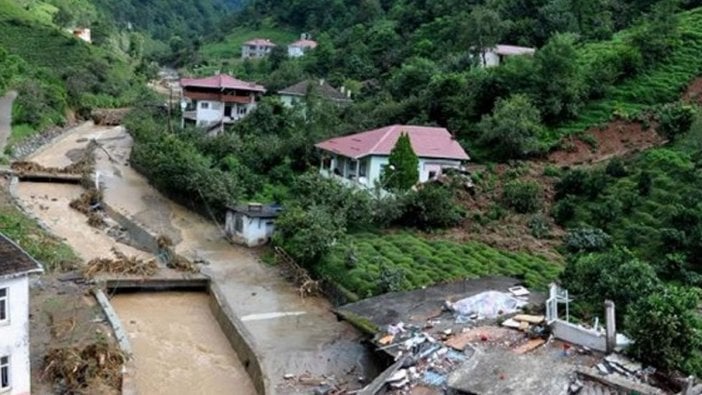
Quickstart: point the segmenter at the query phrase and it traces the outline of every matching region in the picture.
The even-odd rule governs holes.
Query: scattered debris
[[[87,263],[83,271],[83,275],[87,278],[92,278],[99,273],[106,273],[127,275],[150,276],[154,275],[158,270],[158,266],[154,260],[145,261],[135,257],[129,257],[114,248],[112,249],[115,259],[101,258],[95,258]]]
[[[278,257],[279,266],[286,277],[298,286],[298,292],[301,297],[312,296],[321,293],[321,289],[320,282],[312,279],[308,272],[302,267],[280,247],[275,247],[276,256]]]
[[[98,342],[84,346],[58,348],[50,350],[44,358],[44,366],[43,375],[51,381],[60,384],[63,393],[83,393],[94,380],[101,380],[115,389],[120,390],[122,377],[121,370],[126,359],[124,355],[117,347],[106,342]]]
[[[494,291],[487,291],[458,301],[454,303],[446,302],[447,307],[453,311],[461,315],[468,316],[475,314],[481,318],[495,318],[501,315],[515,312],[520,308],[526,305],[525,301],[517,299],[505,293]]]
[[[522,345],[514,349],[514,352],[518,354],[524,354],[544,345],[546,342],[546,340],[542,338],[534,338],[536,339],[531,339]]]
[[[516,297],[524,297],[529,295],[530,291],[525,288],[526,287],[520,286],[509,287],[508,290],[509,292]]]
[[[116,109],[96,109],[91,112],[91,117],[95,125],[106,126],[117,126],[121,124],[123,119],[130,109],[128,108],[118,108]]]
[[[69,205],[72,208],[88,216],[88,224],[93,227],[100,228],[104,227],[106,224],[103,214],[98,210],[101,208],[102,200],[102,192],[94,188],[91,188],[84,192],[77,198],[71,201]]]
[[[194,263],[176,253],[174,249],[172,240],[167,235],[160,235],[157,239],[157,244],[159,251],[158,257],[165,263],[167,267],[183,272],[198,273],[199,269]]]

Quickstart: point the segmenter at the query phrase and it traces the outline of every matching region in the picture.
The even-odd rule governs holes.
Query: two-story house
[[[305,80],[283,89],[278,92],[279,97],[283,104],[288,107],[292,107],[296,104],[303,102],[305,97],[309,95],[315,95],[324,100],[339,104],[347,104],[352,102],[351,97],[351,92],[342,87],[340,91],[335,88],[324,79],[318,80]]]
[[[322,160],[320,172],[325,176],[334,177],[346,184],[370,189],[375,187],[377,182],[382,189],[380,182],[382,173],[389,162],[389,156],[401,134],[405,134],[409,137],[413,150],[419,159],[419,175],[418,182],[425,182],[439,177],[445,169],[452,168],[461,169],[465,162],[469,160],[468,155],[447,129],[438,127],[430,127],[406,125],[393,125],[382,128],[330,139],[314,145],[322,151]]]
[[[246,42],[242,45],[241,51],[241,55],[243,59],[252,58],[262,58],[268,56],[272,50],[276,45],[268,39],[259,38],[255,38]]]
[[[250,82],[240,80],[225,74],[220,74],[204,78],[183,78],[180,82],[183,98],[183,125],[187,122],[194,122],[196,126],[209,129],[219,126],[223,128],[225,124],[233,123],[242,118],[256,108],[257,101],[266,90],[263,86]]]
[[[29,337],[29,275],[42,272],[42,266],[11,240],[0,233],[0,395],[30,395],[31,372],[30,368]]]

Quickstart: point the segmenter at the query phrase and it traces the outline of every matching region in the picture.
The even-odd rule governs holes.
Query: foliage
[[[662,106],[658,112],[659,125],[658,130],[670,140],[675,140],[677,136],[682,135],[688,132],[693,122],[695,115],[695,110],[693,106],[677,102]]]
[[[279,245],[295,259],[303,265],[311,266],[326,254],[334,242],[344,234],[345,230],[341,225],[339,220],[328,207],[320,206],[314,206],[304,209],[297,206],[287,208],[276,221],[276,230],[273,240],[274,244]]]
[[[421,186],[416,192],[410,192],[402,197],[399,209],[401,213],[396,223],[402,225],[415,227],[419,229],[426,230],[438,229],[451,227],[457,225],[464,216],[455,201],[452,189],[447,186],[441,185],[437,183],[430,183]]]
[[[663,368],[667,371],[681,370],[698,376],[701,372],[699,349],[702,344],[702,339],[700,335],[701,325],[696,311],[699,303],[699,293],[697,289],[668,286],[658,292],[644,295],[640,300],[628,307],[625,320],[627,332],[634,342],[630,351],[642,362]]]
[[[413,187],[419,180],[419,160],[412,147],[408,134],[402,133],[390,153],[388,164],[381,175],[381,183],[390,190],[398,192],[406,191]]]
[[[538,183],[534,181],[527,181],[515,180],[507,183],[504,187],[502,199],[507,206],[522,214],[536,212],[542,205],[542,190]]]
[[[564,242],[565,249],[572,253],[591,252],[604,251],[612,245],[612,238],[602,230],[597,228],[577,228],[569,231],[565,237]]]
[[[540,145],[538,139],[541,132],[540,117],[538,109],[532,105],[528,97],[523,95],[516,95],[507,99],[498,101],[492,114],[484,117],[480,123],[479,128],[482,133],[480,140],[481,144],[491,146],[497,157],[501,160],[526,157],[540,151]]]
[[[524,280],[528,287],[543,288],[558,275],[561,269],[559,265],[537,255],[510,252],[498,250],[477,242],[461,243],[437,240],[427,240],[410,233],[400,232],[387,234],[362,233],[350,235],[335,245],[323,261],[319,263],[315,270],[321,276],[330,279],[362,297],[376,295],[384,291],[380,287],[381,266],[385,265],[385,271],[401,268],[404,275],[400,288],[401,290],[413,289],[455,279],[474,278],[490,275],[515,276]],[[347,265],[347,252],[352,244],[358,261],[350,270]]]

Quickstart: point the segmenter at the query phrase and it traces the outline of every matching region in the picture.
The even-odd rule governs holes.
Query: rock
[[[406,379],[408,373],[406,369],[400,369],[386,379],[386,382],[397,382],[402,381]]]
[[[286,380],[290,380],[294,378],[295,377],[294,374],[288,373],[286,374],[284,374],[283,378]]]

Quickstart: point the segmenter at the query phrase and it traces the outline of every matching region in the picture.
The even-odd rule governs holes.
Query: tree
[[[510,182],[505,185],[503,193],[503,199],[505,204],[513,209],[517,212],[522,214],[536,212],[542,205],[542,190],[538,183],[534,181],[524,181],[516,180]]]
[[[667,371],[680,370],[692,374],[702,374],[699,351],[702,341],[700,334],[702,327],[696,311],[699,300],[699,294],[696,289],[673,286],[667,286],[661,291],[647,295],[629,307],[626,311],[625,324],[627,333],[634,341],[630,350],[632,354],[643,362],[663,369]]]
[[[345,229],[338,223],[337,218],[332,211],[323,206],[312,206],[305,210],[298,206],[287,207],[276,221],[276,231],[273,237],[274,244],[280,246],[291,256],[301,264],[309,267],[315,264],[328,252],[334,241],[343,236]]]
[[[525,95],[518,94],[498,101],[492,114],[484,116],[478,127],[481,132],[479,143],[492,149],[498,160],[504,160],[527,157],[540,151],[541,146],[538,138],[542,131],[539,111]]]
[[[402,213],[398,222],[406,226],[413,226],[424,230],[428,230],[451,227],[457,225],[464,216],[458,206],[455,204],[453,192],[449,187],[441,185],[437,183],[428,183],[422,185],[418,191],[409,193],[403,199],[401,207]]]
[[[402,132],[390,154],[388,165],[383,172],[381,176],[381,184],[391,190],[400,192],[409,190],[418,182],[419,176],[419,160],[412,147],[409,136]]]
[[[658,111],[659,129],[669,140],[673,141],[680,135],[682,135],[688,132],[694,120],[695,114],[695,110],[693,106],[681,103],[672,103],[665,105]]]
[[[64,28],[75,27],[73,26],[75,19],[75,17],[72,12],[62,5],[61,7],[58,7],[58,11],[54,14],[52,18],[52,22],[59,27]]]
[[[547,122],[557,122],[576,115],[582,103],[584,89],[580,67],[578,61],[578,53],[575,48],[575,38],[568,34],[555,34],[543,48],[536,52],[535,59],[536,64],[535,89],[539,97],[538,102],[542,115]]]
[[[465,44],[470,49],[474,56],[479,56],[482,66],[486,65],[485,52],[490,49],[495,47],[501,39],[505,29],[504,21],[498,12],[485,6],[475,6],[466,19],[463,30],[465,33]]]
[[[635,33],[631,39],[634,47],[638,48],[642,55],[646,64],[651,65],[667,58],[669,49],[674,45],[679,36],[679,20],[678,16],[679,6],[677,0],[663,0],[655,5],[644,26]]]

